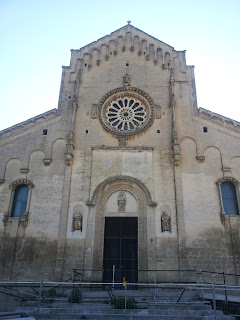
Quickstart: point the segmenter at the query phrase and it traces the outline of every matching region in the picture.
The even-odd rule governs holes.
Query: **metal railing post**
[[[115,275],[115,265],[113,265],[113,274],[112,287],[112,291],[114,291]]]
[[[124,312],[126,312],[127,302],[126,292],[127,286],[125,286],[125,308]]]
[[[157,289],[156,291],[157,287],[156,285],[157,281],[156,270],[154,270],[154,280],[155,288],[154,293],[156,298],[157,293]]]
[[[214,319],[217,320],[216,309],[216,300],[215,291],[215,287],[213,283],[212,284],[212,291],[213,301],[214,315]]]
[[[226,284],[225,273],[223,271],[223,280],[225,286]],[[225,288],[224,293],[225,291],[225,297],[227,303],[228,301],[227,294],[226,287]]]
[[[40,316],[40,307],[41,301],[42,289],[43,283],[42,280],[39,284],[39,288],[38,303],[37,317],[39,320]]]

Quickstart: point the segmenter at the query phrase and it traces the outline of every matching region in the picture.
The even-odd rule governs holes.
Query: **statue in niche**
[[[161,217],[161,224],[162,232],[169,231],[171,231],[170,224],[171,220],[170,222],[171,219],[170,216],[168,216],[167,212],[163,211],[163,213]]]
[[[72,154],[73,150],[74,146],[73,148],[73,143],[74,135],[72,131],[68,134],[67,139],[67,152],[65,153]]]
[[[98,104],[93,104],[92,106],[91,117],[94,119],[98,117]]]
[[[131,76],[127,74],[124,76],[123,77],[123,85],[125,89],[129,89],[131,86]]]
[[[126,195],[124,191],[120,191],[122,192],[119,192],[118,197],[118,211],[121,212],[125,212],[126,200]]]
[[[78,211],[74,214],[73,223],[73,231],[79,230],[82,231],[83,216],[81,215],[80,211]]]

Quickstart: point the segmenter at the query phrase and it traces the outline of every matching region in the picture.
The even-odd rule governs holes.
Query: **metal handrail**
[[[136,270],[130,269],[125,269],[123,270],[129,272],[127,271],[145,272],[187,272],[204,273],[217,274],[221,275],[238,276],[236,277],[240,276],[240,274],[227,273],[223,271],[222,272],[210,271],[206,270],[186,269],[134,269]],[[78,272],[81,271],[81,273],[84,271],[94,271],[99,272],[108,271],[112,271],[112,269],[85,269],[75,268],[74,267],[73,272],[74,270]]]

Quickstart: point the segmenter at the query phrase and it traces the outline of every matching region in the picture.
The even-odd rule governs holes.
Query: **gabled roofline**
[[[38,120],[42,118],[46,118],[50,115],[53,114],[57,115],[58,113],[58,109],[54,108],[55,109],[52,109],[36,116],[19,123],[16,124],[12,126],[7,128],[0,131],[0,136],[5,133],[13,130],[17,128],[22,127],[22,128],[27,124],[33,122],[31,123],[35,123]]]
[[[239,131],[240,129],[240,122],[239,122],[235,120],[224,116],[206,109],[200,107],[199,109],[198,107],[198,112],[197,116],[201,117],[202,119],[210,121],[215,123],[219,125],[224,125],[225,127],[230,129]]]
[[[137,28],[134,26],[130,24],[128,24],[124,26],[118,29],[117,29],[109,34],[106,35],[84,46],[79,49],[73,49],[70,51],[79,51],[83,50],[89,46],[94,44],[95,43],[96,43],[101,40],[109,36],[110,36],[116,32],[120,31],[120,30],[128,27],[129,26],[130,26],[138,31],[139,31],[144,34],[151,38],[164,44],[168,46],[173,50],[175,50],[174,47],[173,47],[166,43],[152,36],[138,28]],[[183,49],[182,51],[184,51]]]

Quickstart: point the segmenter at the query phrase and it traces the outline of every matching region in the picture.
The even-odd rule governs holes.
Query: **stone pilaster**
[[[65,249],[66,236],[67,228],[68,213],[69,201],[70,192],[71,178],[71,168],[73,167],[65,165],[65,172],[64,183],[62,201],[60,217],[59,229],[58,236],[58,242],[57,255],[55,271],[55,281],[62,281],[64,267]]]

